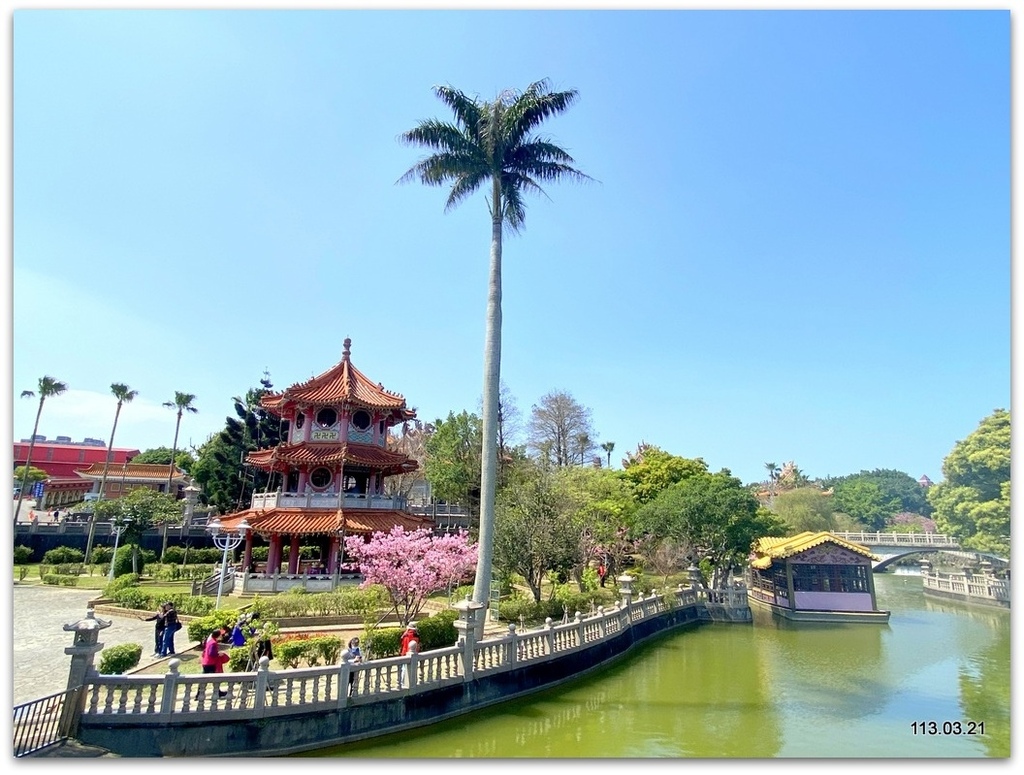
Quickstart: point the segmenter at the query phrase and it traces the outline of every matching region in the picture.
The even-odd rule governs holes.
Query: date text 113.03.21
[[[985,723],[981,721],[916,721],[911,723],[912,734],[933,736],[942,735],[947,736],[970,735],[985,735]]]

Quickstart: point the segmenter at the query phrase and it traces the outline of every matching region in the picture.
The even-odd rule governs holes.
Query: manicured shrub
[[[33,555],[33,551],[30,547],[19,545],[14,547],[13,554],[13,563],[16,565],[24,565],[30,563]]]
[[[400,650],[400,639],[404,630],[400,628],[389,627],[374,630],[365,640],[364,644],[366,653],[372,658],[384,658],[398,655]]]
[[[43,563],[54,565],[79,563],[83,563],[85,558],[83,551],[69,547],[58,547],[44,553],[43,559]]]
[[[71,587],[78,585],[78,575],[73,576],[63,575],[52,573],[42,576],[42,583],[47,585]]]
[[[450,647],[458,641],[458,632],[454,626],[454,622],[458,617],[458,612],[453,609],[448,609],[417,621],[417,626],[420,637],[421,651]]]
[[[308,639],[303,652],[303,656],[310,667],[315,667],[321,664],[332,665],[337,663],[342,643],[341,638],[334,636],[320,636]]]
[[[116,578],[125,574],[134,573],[142,574],[144,570],[146,552],[140,552],[137,571],[133,564],[132,554],[134,546],[129,544],[118,548],[114,562],[114,576]]]
[[[139,575],[132,573],[127,573],[114,579],[105,586],[103,590],[103,596],[116,599],[118,593],[124,590],[138,585],[139,581]]]
[[[117,591],[112,597],[115,602],[121,607],[138,610],[155,610],[157,605],[152,602],[152,596],[139,587],[128,587]]]
[[[273,647],[275,656],[282,666],[289,669],[298,667],[299,662],[302,658],[306,648],[305,640],[288,640],[275,643]]]
[[[100,546],[95,546],[92,551],[89,562],[95,565],[105,565],[109,567],[110,560],[113,555],[113,551],[112,547]]]
[[[187,625],[187,636],[190,641],[204,642],[211,632],[217,629],[224,628],[231,630],[242,613],[241,611],[233,609],[221,609],[209,611],[199,618],[192,619]],[[180,608],[178,613],[182,613]]]
[[[139,664],[142,653],[142,647],[135,643],[127,643],[103,649],[98,669],[99,673],[105,675],[120,675],[134,668]]]

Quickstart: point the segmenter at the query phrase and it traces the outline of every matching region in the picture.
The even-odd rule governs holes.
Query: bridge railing
[[[923,546],[959,547],[959,542],[954,538],[946,534],[930,533],[879,532],[835,532],[834,535],[845,540],[866,545]]]

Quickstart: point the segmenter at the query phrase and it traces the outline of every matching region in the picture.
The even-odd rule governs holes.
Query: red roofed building
[[[105,444],[74,443],[62,441],[50,442],[38,437],[32,449],[31,466],[45,471],[50,477],[61,478],[74,478],[79,470],[84,470],[97,463],[102,465],[106,458],[108,450]],[[139,449],[123,448],[111,448],[111,466],[119,466],[141,453]],[[30,444],[29,439],[13,443],[13,462],[15,467],[25,465]]]
[[[432,521],[408,512],[405,497],[385,495],[384,481],[388,476],[415,471],[419,465],[410,456],[387,449],[389,428],[415,418],[415,411],[408,408],[402,395],[385,390],[380,383],[374,383],[351,364],[350,353],[351,339],[345,339],[341,362],[309,381],[293,385],[282,393],[263,396],[261,406],[288,423],[279,445],[251,453],[245,462],[271,473],[271,487],[278,476],[280,483],[276,490],[253,494],[250,508],[222,517],[223,529],[234,532],[244,518],[251,527],[244,546],[243,569],[252,570],[251,552],[254,534],[269,543],[267,571],[270,576],[281,572],[284,544],[289,546],[287,574],[299,574],[299,541],[315,537],[328,560],[325,569],[331,576],[339,570],[343,536],[388,531],[397,524],[408,530],[434,526]]]

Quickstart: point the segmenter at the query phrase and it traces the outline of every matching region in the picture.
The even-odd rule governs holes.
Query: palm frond
[[[488,169],[478,169],[461,174],[455,181],[445,205],[445,211],[451,210],[476,191],[491,177]]]
[[[470,98],[461,91],[448,86],[434,86],[435,95],[451,109],[458,123],[472,131],[479,125],[481,113],[479,99]]]

